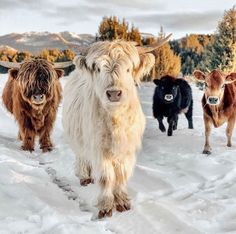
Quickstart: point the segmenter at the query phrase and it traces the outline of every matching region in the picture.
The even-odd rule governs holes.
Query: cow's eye
[[[224,89],[225,88],[225,84],[223,84],[221,88]]]
[[[127,70],[128,74],[130,71],[129,67]]]
[[[205,88],[208,88],[208,85],[205,81],[204,86],[205,84]]]
[[[100,68],[96,69],[99,71],[97,72],[100,72]]]

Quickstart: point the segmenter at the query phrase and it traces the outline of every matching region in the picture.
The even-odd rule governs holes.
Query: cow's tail
[[[2,96],[3,102],[7,110],[11,113],[13,113],[13,89],[14,81],[12,77],[9,77],[7,82],[4,88]]]

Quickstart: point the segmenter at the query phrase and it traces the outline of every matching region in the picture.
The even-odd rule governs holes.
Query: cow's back
[[[14,80],[10,75],[5,86],[3,92],[2,96],[3,102],[8,111],[13,114],[13,94],[15,82]]]
[[[190,86],[187,81],[186,81],[183,79],[179,79],[178,83],[180,88],[181,96],[181,109],[183,109],[187,107],[191,104],[192,98],[192,90]]]

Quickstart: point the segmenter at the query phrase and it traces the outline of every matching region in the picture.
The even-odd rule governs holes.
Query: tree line
[[[178,40],[173,40],[167,43],[153,52],[156,59],[154,68],[152,70],[149,76],[144,77],[144,80],[149,80],[160,77],[167,74],[175,76],[180,76],[191,75],[195,69],[199,69],[203,71],[207,71],[215,69],[220,69],[227,72],[236,70],[236,6],[233,6],[232,8],[225,12],[223,18],[218,23],[215,33],[210,35],[196,34],[190,34]],[[100,23],[98,28],[98,32],[96,35],[96,41],[105,40],[114,40],[118,39],[130,41],[135,41],[139,45],[144,46],[149,45],[164,37],[165,35],[162,26],[157,36],[151,36],[145,37],[140,33],[139,29],[132,24],[131,27],[125,19],[120,20],[115,16],[111,16],[109,17],[104,17]],[[55,62],[72,61],[75,55],[71,50],[45,49],[36,56],[34,56],[28,52],[20,52],[7,49],[3,49],[0,53],[0,60],[14,62],[20,62],[33,57],[48,59],[48,61]],[[75,68],[72,66],[66,69],[66,75]],[[6,72],[6,68],[0,67],[0,72]]]
[[[155,78],[159,78],[164,75],[167,74],[175,76],[181,75],[191,75],[196,68],[206,72],[210,70],[217,69],[223,70],[225,72],[236,71],[236,6],[233,6],[232,8],[224,12],[223,18],[218,23],[215,33],[206,35],[200,34],[190,34],[178,40],[173,40],[167,43],[160,48],[153,52],[156,59],[155,65],[149,77],[145,77],[144,80],[149,80]],[[130,28],[128,23],[124,18],[121,22],[116,16],[104,17],[101,23],[100,22],[98,33],[96,37],[97,40],[110,40],[121,39],[129,41],[135,41],[139,45],[150,45],[166,35],[162,27],[157,37],[150,37],[146,38],[141,35],[138,28],[133,25]]]
[[[2,61],[15,62],[20,62],[34,58],[38,58],[45,59],[50,62],[59,62],[72,61],[75,55],[74,52],[69,49],[64,50],[60,50],[56,48],[52,49],[44,49],[39,53],[36,55],[31,54],[30,52],[22,51],[17,51],[7,47],[1,50],[0,51],[0,60]],[[74,65],[71,66],[64,69],[65,75],[67,75],[72,71],[74,70]],[[0,66],[0,73],[6,73],[8,69],[4,68],[5,67]]]

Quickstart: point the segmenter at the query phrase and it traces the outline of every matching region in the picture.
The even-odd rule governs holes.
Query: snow
[[[57,118],[53,135],[55,146],[54,152],[42,154],[38,146],[34,153],[20,151],[20,142],[16,140],[17,134],[17,126],[14,120],[1,104],[0,107],[0,233],[29,233],[72,234],[76,233],[91,234],[115,233],[120,234],[124,233],[135,234],[171,234],[179,233],[184,234],[211,233],[236,233],[236,147],[226,148],[225,126],[218,129],[214,129],[211,138],[213,154],[207,157],[201,154],[204,142],[204,127],[200,102],[202,92],[193,86],[194,104],[194,130],[187,129],[187,121],[183,115],[180,116],[179,127],[172,137],[168,137],[157,129],[157,121],[152,118],[152,112],[151,108],[154,85],[145,82],[141,87],[140,94],[143,108],[147,118],[147,125],[143,141],[143,148],[138,157],[136,169],[128,185],[130,197],[132,198],[132,209],[124,213],[114,212],[113,217],[98,221],[96,217],[97,211],[95,206],[98,189],[97,185],[91,185],[81,188],[73,170],[74,156],[63,136],[63,129],[61,123],[61,105]],[[0,76],[0,85],[1,93],[7,78],[6,74]],[[68,78],[63,78],[62,83],[64,84]],[[236,144],[235,135],[232,140]]]

